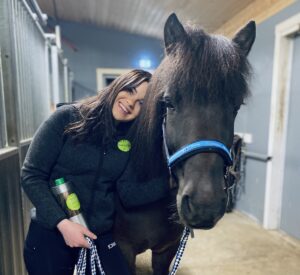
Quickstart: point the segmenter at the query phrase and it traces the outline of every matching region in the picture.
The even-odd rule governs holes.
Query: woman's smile
[[[115,100],[112,109],[112,115],[116,122],[122,122],[131,121],[135,119],[138,115],[142,106],[144,97],[145,97],[148,85],[148,82],[144,81],[132,91],[130,91],[124,90],[120,91]]]
[[[123,113],[126,115],[131,113],[129,109],[129,108],[126,107],[124,103],[123,105],[120,101],[118,104],[121,111]]]

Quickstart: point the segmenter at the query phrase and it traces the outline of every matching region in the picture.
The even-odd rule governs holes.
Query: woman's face
[[[148,86],[148,82],[144,81],[140,85],[136,87],[135,92],[121,91],[118,94],[114,102],[112,109],[112,114],[114,119],[118,122],[126,122],[134,120],[138,115],[140,111],[143,100],[146,94],[146,91]]]

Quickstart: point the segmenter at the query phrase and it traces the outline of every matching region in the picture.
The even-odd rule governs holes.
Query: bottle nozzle
[[[58,186],[65,183],[65,182],[64,178],[59,178],[55,180],[55,185]]]

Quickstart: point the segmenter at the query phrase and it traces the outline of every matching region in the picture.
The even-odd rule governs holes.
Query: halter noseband
[[[223,159],[227,167],[232,165],[232,158],[230,153],[226,146],[222,143],[218,141],[212,140],[199,140],[190,144],[186,145],[172,155],[168,157],[168,166],[171,167],[175,166],[177,163],[181,161],[199,153],[216,153],[220,155]]]
[[[163,135],[163,139],[165,152],[168,162],[168,166],[170,169],[178,163],[190,157],[199,153],[216,153],[220,155],[223,159],[227,167],[232,165],[233,163],[232,157],[227,147],[221,142],[213,140],[199,140],[185,146],[180,149],[170,156],[166,141],[165,128],[165,119],[162,127]]]

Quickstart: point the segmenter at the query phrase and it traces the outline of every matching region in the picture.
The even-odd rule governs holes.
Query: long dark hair
[[[78,108],[79,118],[76,122],[69,124],[64,133],[71,134],[76,142],[88,141],[92,143],[98,143],[102,144],[108,142],[114,136],[116,129],[112,114],[112,109],[115,99],[120,91],[133,91],[143,82],[149,82],[152,75],[146,71],[135,69],[118,77],[108,86],[98,93],[98,95],[86,98],[76,104]]]

